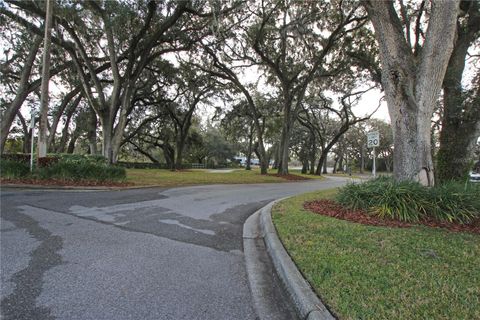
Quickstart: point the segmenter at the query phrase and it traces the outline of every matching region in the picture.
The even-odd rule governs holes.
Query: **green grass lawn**
[[[466,233],[454,233],[444,230],[419,226],[405,229],[367,226],[323,216],[305,211],[303,207],[303,202],[324,197],[333,197],[335,190],[297,196],[277,204],[273,211],[274,223],[282,241],[297,265],[330,309],[341,319],[480,319],[480,236]]]
[[[329,174],[325,174],[325,176],[340,177],[345,177],[347,178],[358,179],[362,177],[358,174],[353,173],[350,175],[351,174],[342,173],[338,173],[332,174],[334,173],[327,173]],[[365,173],[364,176],[366,175]]]
[[[301,169],[289,169],[289,173],[292,174],[297,175],[308,178],[315,179],[325,179],[324,176],[320,175],[316,175],[304,174],[301,173]]]
[[[151,185],[168,187],[177,186],[205,184],[237,184],[260,183],[271,183],[288,182],[285,179],[273,176],[265,175],[261,175],[258,169],[248,171],[243,169],[239,169],[226,173],[221,171],[215,172],[203,169],[195,169],[183,171],[174,171],[159,169],[127,169],[127,181],[139,185]],[[270,173],[274,173],[272,170]]]

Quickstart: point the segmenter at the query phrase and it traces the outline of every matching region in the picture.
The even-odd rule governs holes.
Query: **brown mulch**
[[[16,179],[0,178],[0,184],[11,184],[20,185],[51,186],[74,187],[127,187],[135,185],[129,182],[115,182],[83,180],[81,181],[74,181],[55,179],[42,180],[34,179]]]
[[[413,226],[414,224],[393,220],[384,219],[367,214],[364,210],[351,210],[345,208],[336,202],[331,200],[324,199],[304,203],[304,208],[315,213],[353,222],[360,223],[365,225],[393,227],[400,228],[405,228]],[[453,232],[466,232],[480,234],[480,219],[478,219],[472,223],[467,225],[457,224],[455,223],[441,222],[431,219],[426,219],[417,223],[434,228],[442,228],[447,229]]]
[[[293,181],[298,181],[311,180],[310,178],[292,174],[283,175],[277,174],[269,174],[267,175],[272,176],[282,178],[286,180]]]

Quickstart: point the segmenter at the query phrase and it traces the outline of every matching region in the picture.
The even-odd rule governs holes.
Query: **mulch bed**
[[[272,176],[282,178],[286,180],[293,181],[298,181],[311,180],[311,179],[307,177],[303,177],[298,175],[289,174],[287,175],[273,174],[269,174],[267,175]]]
[[[336,202],[331,200],[324,199],[304,203],[304,207],[305,209],[315,213],[353,222],[360,223],[365,225],[393,227],[400,228],[405,228],[413,226],[414,224],[393,220],[389,220],[370,215],[362,210],[351,210],[345,208]],[[480,219],[477,220],[470,224],[466,225],[436,221],[432,219],[429,219],[420,221],[416,224],[420,224],[435,228],[444,228],[454,232],[468,232],[478,234],[480,234]]]
[[[74,181],[55,179],[42,180],[34,179],[14,179],[0,178],[0,184],[7,184],[26,185],[49,186],[59,186],[66,187],[64,186],[79,187],[125,187],[132,186],[135,184],[128,182],[105,182],[85,180],[79,181]]]

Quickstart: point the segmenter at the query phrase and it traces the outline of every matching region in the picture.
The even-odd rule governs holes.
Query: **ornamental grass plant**
[[[452,182],[429,188],[412,181],[404,181],[398,182],[390,177],[381,177],[359,184],[349,184],[339,190],[336,200],[345,207],[354,210],[361,209],[369,213],[383,218],[409,222],[415,222],[426,219],[432,219],[443,222],[451,222],[463,224],[469,223],[480,217],[480,187],[474,184],[465,184],[457,182]]]

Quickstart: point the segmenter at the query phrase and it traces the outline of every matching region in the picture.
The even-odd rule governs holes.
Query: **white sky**
[[[373,89],[363,95],[359,102],[358,106],[354,108],[355,115],[360,116],[374,112],[377,107],[378,107],[379,101],[383,95],[382,94],[379,89]],[[383,100],[381,103],[379,108],[372,117],[373,118],[380,119],[390,123],[390,119],[386,102]]]

